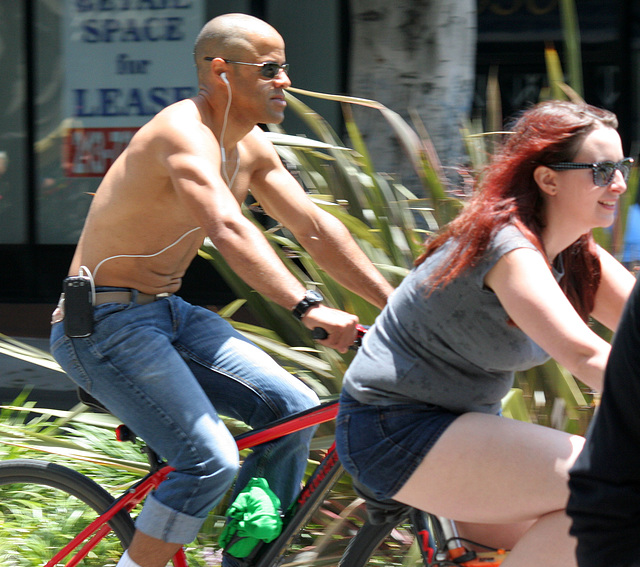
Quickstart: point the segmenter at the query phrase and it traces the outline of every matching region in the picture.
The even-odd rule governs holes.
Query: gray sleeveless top
[[[452,246],[447,242],[422,264],[411,271],[392,295],[387,305],[365,337],[364,343],[345,375],[343,386],[350,395],[362,403],[385,405],[417,401],[437,405],[458,413],[473,411],[495,413],[499,411],[502,398],[513,385],[514,371],[531,368],[548,360],[548,355],[522,331],[508,322],[508,316],[494,293],[483,284],[485,275],[503,255],[517,248],[537,249],[516,227],[508,226],[499,231],[478,263],[446,286],[436,289],[427,298],[426,289],[428,277],[447,257]],[[555,277],[558,281],[562,274],[554,270]]]

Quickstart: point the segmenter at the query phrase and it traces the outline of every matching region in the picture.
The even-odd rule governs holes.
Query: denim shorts
[[[360,403],[343,390],[341,396],[336,432],[336,442],[338,454],[345,469],[354,479],[365,486],[380,500],[392,498],[410,477],[446,428],[459,416],[438,406],[421,403],[407,403],[383,406]]]

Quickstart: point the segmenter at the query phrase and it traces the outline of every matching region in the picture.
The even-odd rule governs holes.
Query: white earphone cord
[[[115,255],[102,260],[98,263],[93,274],[87,266],[81,266],[79,270],[79,275],[83,276],[86,271],[91,284],[92,294],[95,300],[95,281],[99,268],[107,261],[118,258],[151,258],[159,255],[176,245],[191,233],[201,229],[197,227],[186,232],[171,244],[156,253],[148,255],[131,255],[129,254]],[[232,99],[232,92],[228,81],[224,80],[228,91],[228,101],[226,106],[220,138],[220,143],[222,159],[222,173],[229,187],[232,187],[239,170],[240,161],[238,153],[236,161],[236,168],[230,180],[226,170],[226,154],[223,143]]]
[[[228,101],[227,103],[220,136],[220,144],[222,160],[222,173],[230,189],[232,187],[238,172],[240,163],[239,154],[237,154],[236,167],[231,179],[229,179],[226,169],[226,154],[224,146],[224,137],[226,130],[229,112],[232,101],[232,92],[228,80],[224,80],[228,91]]]
[[[81,266],[79,270],[79,275],[83,276],[85,272],[87,273],[91,283],[92,295],[95,299],[95,281],[99,268],[107,261],[118,258],[151,258],[161,254],[175,246],[190,234],[200,229],[200,227],[195,227],[197,228],[190,229],[172,243],[161,250],[155,253],[147,255],[137,254],[127,254],[115,255],[102,260],[98,263],[93,274],[91,272],[87,266]]]

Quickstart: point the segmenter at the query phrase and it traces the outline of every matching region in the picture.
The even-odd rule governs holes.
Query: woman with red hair
[[[503,565],[575,566],[575,544],[568,534],[569,520],[565,513],[568,471],[583,446],[583,438],[550,428],[500,417],[501,401],[513,384],[514,372],[537,366],[551,357],[589,386],[599,391],[611,346],[587,326],[590,315],[614,331],[636,279],[617,261],[593,241],[592,228],[610,226],[634,160],[624,157],[615,114],[589,105],[555,101],[538,104],[523,113],[481,177],[477,190],[459,216],[428,242],[416,265],[391,297],[345,375],[337,432],[339,457],[355,480],[380,500],[392,499],[455,520],[464,535],[482,543],[513,549]]]

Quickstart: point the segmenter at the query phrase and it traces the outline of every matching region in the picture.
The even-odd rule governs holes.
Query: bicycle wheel
[[[360,528],[355,536],[350,541],[337,567],[359,567],[379,565],[408,567],[429,565],[421,550],[422,538],[429,537],[429,545],[435,550],[435,543],[432,536],[433,530],[427,528],[428,516],[418,511],[412,511],[408,517],[398,522],[382,524],[372,524],[367,521]]]
[[[440,518],[416,509],[410,509],[408,518],[397,523],[374,525],[367,522],[350,542],[337,567],[363,567],[369,565],[385,565],[442,567],[462,564],[475,567],[500,567],[507,554],[503,550],[473,551],[465,547],[458,547],[450,551],[450,543],[462,545],[445,526]],[[398,545],[399,537],[403,544]]]
[[[422,565],[421,561],[405,563],[412,555],[420,556],[410,522],[403,522],[396,525],[388,525],[383,533],[370,533],[370,527],[379,528],[368,523],[364,500],[356,495],[352,489],[350,476],[344,474],[318,504],[304,526],[298,532],[288,547],[273,564],[289,567],[299,566],[310,567],[333,567],[340,565],[347,567],[360,567],[366,565]],[[369,554],[362,552],[363,543],[367,543],[371,548]],[[363,538],[361,531],[364,527],[366,531]],[[371,544],[371,537],[375,537],[375,541]],[[345,555],[350,548],[352,553]],[[343,556],[348,560],[345,564]]]
[[[20,459],[0,462],[0,565],[8,567],[30,567],[44,564],[48,561],[87,525],[112,504],[114,498],[96,483],[78,472],[56,464],[43,461]],[[80,564],[84,567],[114,566],[128,545],[135,529],[129,514],[121,510],[110,523],[112,530]]]

